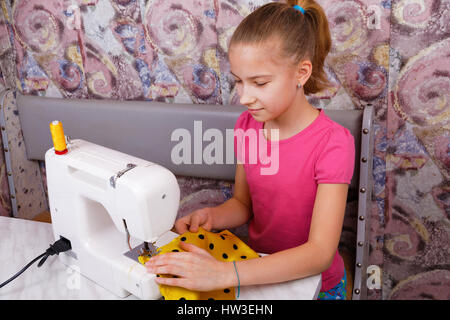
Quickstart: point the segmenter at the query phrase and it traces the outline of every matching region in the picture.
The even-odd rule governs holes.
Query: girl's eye
[[[264,82],[260,83],[256,83],[257,86],[261,87],[267,84],[269,82]]]

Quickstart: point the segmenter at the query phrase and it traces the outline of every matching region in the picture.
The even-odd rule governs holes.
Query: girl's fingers
[[[171,264],[179,264],[184,263],[189,259],[189,255],[185,252],[170,252],[158,255],[157,255],[151,258],[144,264],[147,266],[159,266]]]
[[[187,260],[186,253],[182,252],[175,253],[168,253],[158,256],[152,258],[144,264],[149,272],[157,274],[169,274],[179,276],[185,276],[189,270]]]
[[[212,227],[212,223],[211,219],[207,219],[201,227],[207,231],[210,231]]]
[[[185,277],[186,275],[186,269],[178,266],[170,265],[165,265],[163,266],[157,266],[147,267],[148,271],[152,273],[157,274],[171,275],[179,277]]]
[[[220,288],[219,280],[223,277],[225,269],[222,262],[217,261],[209,252],[192,244],[181,242],[179,247],[187,251],[179,252],[171,252],[153,257],[145,264],[148,272],[163,275],[172,275],[176,277],[156,277],[155,281],[160,284],[182,287],[190,290],[209,291]]]
[[[159,277],[155,278],[155,280],[157,283],[170,286],[175,286],[182,287],[183,285],[183,280],[185,279],[179,278],[170,278]]]
[[[198,230],[199,225],[204,221],[201,220],[203,220],[201,216],[198,214],[192,216],[190,223],[189,231],[193,232],[197,232]]]
[[[193,282],[194,281],[184,278],[180,278],[158,277],[154,279],[157,283],[170,286],[182,287],[191,290],[198,290]]]
[[[187,217],[185,217],[178,219],[175,223],[175,228],[178,234],[182,234],[188,231],[189,223],[190,225],[189,220],[191,220]]]
[[[184,242],[180,242],[179,244],[180,248],[188,252],[195,253],[199,254],[203,256],[207,256],[213,258],[210,254],[210,253],[203,249],[193,244],[188,243]]]

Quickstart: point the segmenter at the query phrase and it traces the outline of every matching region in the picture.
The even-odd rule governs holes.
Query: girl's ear
[[[296,79],[297,77],[297,84],[299,84],[303,87],[310,77],[312,73],[312,64],[310,60],[306,59],[301,61],[300,61],[297,66]]]

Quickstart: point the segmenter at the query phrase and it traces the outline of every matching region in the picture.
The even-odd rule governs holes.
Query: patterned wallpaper
[[[376,131],[373,169],[374,184],[372,198],[370,261],[372,275],[368,292],[369,299],[450,299],[450,199],[449,195],[450,141],[449,127],[450,71],[450,0],[320,0],[329,19],[333,43],[332,51],[327,59],[327,74],[333,85],[328,91],[309,97],[310,102],[319,107],[334,109],[361,109],[370,102],[376,109],[375,127]],[[26,94],[54,97],[93,99],[152,100],[180,103],[208,103],[226,105],[238,103],[227,60],[227,41],[240,21],[255,8],[270,1],[266,0],[47,0],[5,0],[1,2],[0,31],[0,89],[12,88]],[[231,197],[233,185],[228,182],[179,177],[182,199],[179,215],[183,215],[199,207],[218,204]],[[0,215],[9,215],[10,209],[4,160],[0,157],[1,167]],[[28,204],[30,195],[18,189],[17,198]],[[39,212],[27,210],[21,207],[22,217],[30,218]],[[30,181],[19,171],[15,178],[24,185]]]

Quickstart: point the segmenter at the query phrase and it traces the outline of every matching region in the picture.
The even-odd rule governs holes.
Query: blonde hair
[[[292,0],[294,1],[287,0],[286,3],[275,2],[264,5],[253,12],[244,19],[239,25],[235,31],[230,41],[229,47],[235,44],[254,44],[259,45],[268,40],[277,39],[282,42],[280,48],[282,53],[287,57],[293,57],[295,65],[304,59],[309,59],[312,64],[312,74],[304,86],[304,91],[306,95],[316,93],[328,87],[328,80],[324,68],[325,59],[331,48],[331,39],[328,21],[322,7],[314,1],[308,0],[303,1]],[[295,5],[299,5],[305,10],[304,14],[292,7]]]

